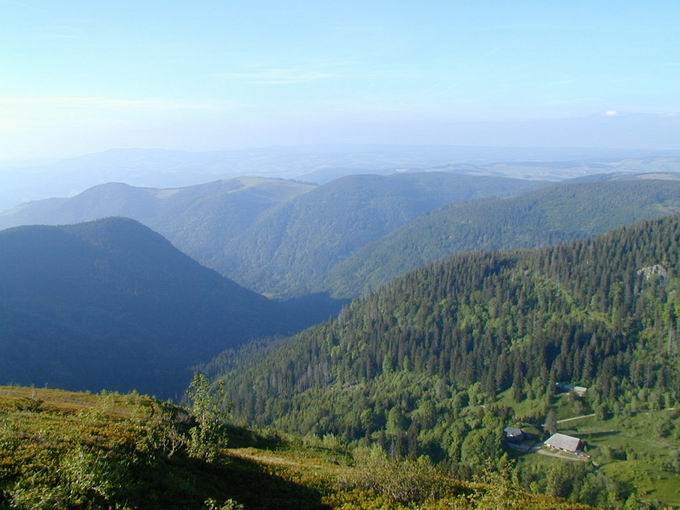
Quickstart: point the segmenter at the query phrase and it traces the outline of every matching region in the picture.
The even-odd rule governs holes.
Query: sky
[[[193,150],[213,150],[257,146],[326,143],[388,143],[403,144],[604,146],[646,148],[680,148],[680,41],[677,24],[680,19],[680,2],[674,1],[443,1],[358,1],[118,0],[114,2],[63,0],[0,0],[0,161],[55,158],[119,147],[153,147]]]

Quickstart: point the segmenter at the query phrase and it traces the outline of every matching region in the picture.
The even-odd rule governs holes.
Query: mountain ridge
[[[387,176],[362,175],[345,177],[321,186],[280,179],[241,178],[176,189],[137,188],[122,184],[108,184],[95,187],[69,199],[55,199],[31,204],[0,214],[0,227],[28,223],[69,224],[113,215],[132,217],[159,232],[199,262],[248,287],[269,295],[288,297],[326,291],[318,284],[329,267],[355,250],[429,210],[456,201],[490,195],[503,196],[542,185],[535,182],[492,177],[473,177],[439,173],[424,173]]]

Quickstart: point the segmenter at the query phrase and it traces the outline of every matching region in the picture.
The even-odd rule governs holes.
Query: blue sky
[[[680,106],[680,41],[677,24],[680,19],[680,1],[446,1],[170,1],[166,0],[68,1],[0,0],[0,160],[61,156],[121,146],[149,146],[201,150],[259,145],[313,143],[382,143],[521,144],[564,142],[565,146],[592,143],[615,146],[636,143],[635,127],[642,124],[639,146],[672,145]],[[560,119],[582,119],[587,127],[567,130],[568,137],[542,138],[547,125],[560,131]],[[608,134],[602,123],[620,117],[626,126]]]

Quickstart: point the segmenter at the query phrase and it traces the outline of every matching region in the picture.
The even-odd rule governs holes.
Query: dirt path
[[[594,412],[590,414],[584,415],[563,419],[559,420],[555,423],[560,424],[565,423],[576,420],[588,418],[596,416]],[[662,409],[662,411],[672,411],[678,409],[674,407],[672,407],[668,408]],[[644,411],[645,414],[649,414],[655,411]]]
[[[561,424],[577,420],[586,418],[595,417],[595,413],[590,413],[592,414],[583,415],[569,418],[560,420],[557,420],[556,424]]]
[[[348,466],[331,462],[318,458],[292,458],[282,455],[277,455],[271,451],[249,448],[235,448],[227,450],[229,456],[252,462],[259,464],[273,467],[288,468],[301,472],[311,473],[318,477],[335,478],[347,472]]]
[[[302,464],[293,460],[277,456],[269,455],[263,455],[261,450],[257,450],[258,454],[253,453],[247,449],[229,449],[229,455],[246,460],[252,461],[257,463],[281,466],[296,467],[303,467]]]

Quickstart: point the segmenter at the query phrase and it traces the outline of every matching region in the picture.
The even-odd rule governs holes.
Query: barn
[[[581,452],[583,448],[583,442],[578,438],[559,433],[555,433],[543,443],[546,447],[575,454]]]

